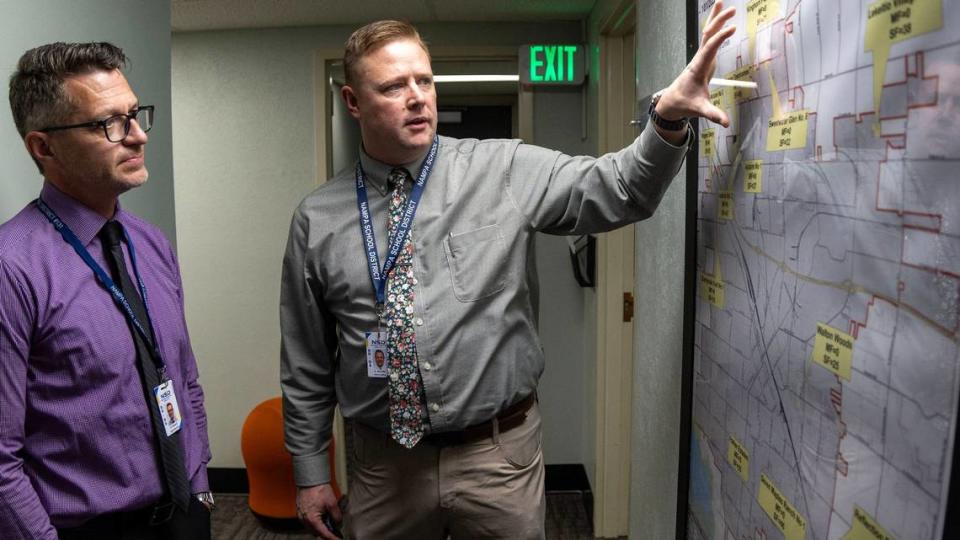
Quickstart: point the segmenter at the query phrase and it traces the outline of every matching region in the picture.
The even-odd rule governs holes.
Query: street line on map
[[[732,235],[737,247],[743,267],[743,272],[746,279],[747,292],[751,299],[756,317],[757,330],[759,334],[763,358],[768,369],[779,404],[779,410],[784,419],[784,423],[789,440],[789,444],[795,461],[795,470],[798,480],[798,485],[801,495],[804,513],[808,518],[811,514],[804,484],[804,479],[794,437],[792,433],[791,424],[785,409],[782,396],[776,374],[769,356],[769,352],[764,344],[764,337],[762,321],[757,305],[756,294],[752,278],[741,240],[737,233],[743,233],[736,227]],[[753,247],[750,243],[743,240],[747,245]]]

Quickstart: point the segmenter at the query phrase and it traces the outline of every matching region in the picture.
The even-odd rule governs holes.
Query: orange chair
[[[250,413],[243,424],[241,438],[241,451],[246,467],[249,485],[249,506],[252,512],[259,517],[274,520],[297,519],[296,502],[296,488],[293,476],[292,458],[284,445],[281,397],[276,397],[260,403]],[[334,459],[335,451],[334,442],[332,439],[329,447],[331,482],[336,497],[340,498],[340,491],[334,475]]]

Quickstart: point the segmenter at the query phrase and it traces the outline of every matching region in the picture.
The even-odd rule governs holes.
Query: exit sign
[[[521,46],[519,54],[520,79],[523,84],[540,85],[579,85],[583,83],[585,76],[585,64],[586,58],[584,46],[580,44],[533,44]]]

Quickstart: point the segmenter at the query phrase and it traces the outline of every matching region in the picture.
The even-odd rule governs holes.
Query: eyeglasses
[[[64,126],[58,126],[45,128],[37,131],[46,133],[63,130],[79,128],[101,128],[109,142],[121,142],[128,136],[132,120],[136,120],[142,130],[147,133],[152,128],[154,113],[153,105],[139,107],[131,113],[115,115],[102,120],[88,122]]]

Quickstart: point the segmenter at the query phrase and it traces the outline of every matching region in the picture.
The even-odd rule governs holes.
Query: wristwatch
[[[196,492],[195,496],[198,500],[200,502],[210,511],[214,510],[215,506],[215,502],[213,494],[209,491],[197,493]]]
[[[667,120],[660,116],[656,111],[656,106],[663,94],[664,90],[661,90],[652,95],[648,113],[651,121],[657,126],[665,130],[672,131],[678,131],[686,129],[689,124],[688,118],[682,118],[678,120]]]

